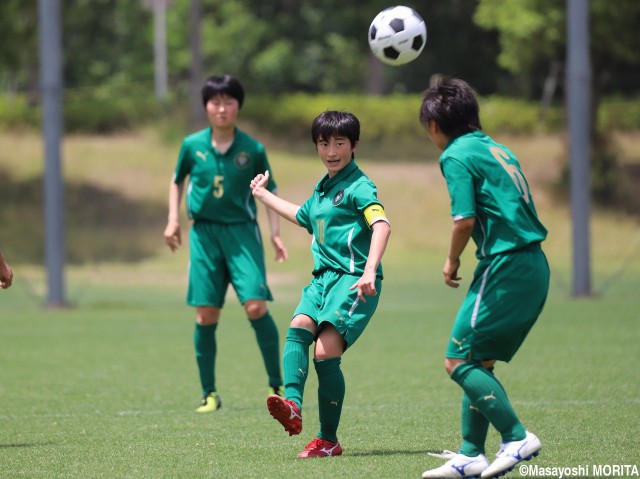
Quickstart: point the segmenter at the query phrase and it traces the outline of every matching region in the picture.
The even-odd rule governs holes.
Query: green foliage
[[[319,113],[327,109],[350,110],[361,119],[363,139],[378,142],[392,142],[405,141],[424,135],[417,119],[421,95],[409,94],[395,94],[381,97],[350,94],[310,94],[254,95],[250,93],[242,111],[242,119],[250,122],[259,129],[277,138],[308,141],[310,123]],[[108,133],[139,128],[143,125],[164,119],[174,121],[187,117],[183,100],[176,96],[170,97],[166,103],[159,103],[155,98],[149,84],[67,91],[64,101],[65,128],[69,132]],[[550,107],[543,115],[539,103],[494,95],[480,98],[482,123],[485,130],[491,133],[501,132],[519,134],[556,132],[565,128],[564,110],[558,105]],[[632,131],[640,129],[640,98],[625,99],[618,97],[603,102],[599,109],[598,124],[602,131]],[[35,127],[40,126],[40,107],[31,103],[26,95],[0,95],[0,128]]]
[[[0,95],[0,128],[6,129],[18,127],[20,128],[29,127],[39,127],[40,119],[39,109],[30,104],[26,95],[20,95],[8,94],[6,95]]]
[[[138,128],[151,121],[156,119],[163,113],[165,106],[157,101],[153,93],[147,85],[128,85],[123,88],[113,88],[105,87],[83,91],[70,92],[65,98],[64,107],[65,126],[67,131],[78,132],[107,133],[118,131]]]
[[[513,73],[518,73],[530,70],[540,58],[555,59],[558,51],[558,42],[564,41],[565,24],[563,15],[565,4],[554,0],[480,0],[474,15],[475,23],[488,30],[498,30],[500,34],[500,43],[501,49],[498,59],[499,65]]]
[[[276,136],[284,136],[294,139],[307,138],[309,127],[313,118],[326,109],[350,110],[359,117],[362,125],[362,137],[370,141],[396,143],[424,135],[418,120],[418,111],[421,97],[417,95],[393,95],[382,97],[354,95],[311,95],[296,94],[278,97],[270,96],[258,96],[249,100],[243,110],[243,118],[251,120],[260,128]],[[563,128],[563,115],[561,107],[553,107],[547,111],[542,120],[539,104],[528,101],[495,96],[481,98],[481,116],[484,129],[489,132],[506,132],[518,134],[528,134],[540,132],[556,131]]]

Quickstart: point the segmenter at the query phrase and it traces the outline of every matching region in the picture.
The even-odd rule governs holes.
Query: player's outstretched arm
[[[269,208],[274,211],[279,215],[293,223],[299,225],[296,216],[300,206],[285,200],[272,193],[265,188],[268,182],[269,176],[269,172],[268,170],[263,174],[259,174],[251,181],[250,186],[253,196]]]

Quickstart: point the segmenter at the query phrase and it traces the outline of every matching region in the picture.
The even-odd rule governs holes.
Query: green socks
[[[475,406],[478,410],[498,431],[501,435],[503,443],[525,439],[526,430],[517,417],[501,384],[493,374],[475,362],[465,362],[456,367],[451,374],[451,379],[460,385],[471,405]],[[475,442],[485,435],[480,428],[484,428],[484,424],[477,418],[465,416],[465,411],[463,411],[463,429],[478,427],[473,433],[467,432],[467,440]],[[473,444],[477,450],[483,449],[485,445]]]
[[[461,428],[462,430],[462,444],[459,453],[469,457],[474,457],[485,453],[485,444],[489,426],[489,422],[486,418],[472,402],[465,392],[462,401]]]
[[[268,311],[266,314],[259,318],[254,320],[248,320],[255,332],[256,338],[261,351],[264,363],[269,379],[269,386],[282,386],[282,378],[280,365],[279,342],[279,336],[277,326]]]
[[[194,334],[194,343],[196,359],[199,371],[200,380],[204,396],[211,392],[216,392],[215,378],[216,344],[216,335],[217,323],[210,325],[203,325],[196,322]],[[282,386],[282,380],[279,353],[279,338],[277,326],[268,312],[263,316],[255,320],[249,320],[255,332],[258,344],[260,348],[269,379],[269,386]]]
[[[305,383],[308,376],[309,362],[309,348],[314,340],[314,334],[310,331],[304,328],[290,327],[287,333],[283,354],[284,384],[286,398],[296,403],[302,411],[302,400]]]
[[[321,427],[318,437],[331,442],[337,442],[337,431],[341,415],[342,407],[346,391],[344,377],[340,367],[341,358],[337,357],[324,360],[313,360],[318,379],[318,398],[319,416]],[[304,328],[290,327],[287,334],[283,355],[285,397],[295,403],[302,411],[303,393],[309,370],[309,349],[315,338],[312,332]]]
[[[216,340],[215,333],[217,327],[217,323],[210,325],[203,325],[196,322],[194,334],[194,343],[196,359],[199,371],[200,380],[204,397],[211,392],[216,392],[215,379]]]
[[[314,360],[314,363],[318,378],[318,396],[319,418],[321,427],[318,437],[324,440],[332,442],[337,442],[337,431],[346,390],[344,377],[340,367],[341,357],[336,357],[325,360]]]

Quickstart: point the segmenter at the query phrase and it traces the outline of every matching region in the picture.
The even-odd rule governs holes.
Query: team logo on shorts
[[[235,157],[234,161],[237,167],[241,169],[242,169],[246,168],[249,164],[249,158],[248,154],[244,152],[241,152]]]
[[[342,189],[340,189],[333,198],[332,203],[335,206],[340,205],[344,198],[344,190]]]

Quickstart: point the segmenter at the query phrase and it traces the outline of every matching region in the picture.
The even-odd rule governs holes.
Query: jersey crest
[[[246,168],[249,164],[249,155],[245,152],[241,152],[236,155],[234,162],[239,169],[243,169]]]
[[[344,197],[344,189],[340,189],[333,198],[332,203],[334,206],[338,206],[343,201]]]

